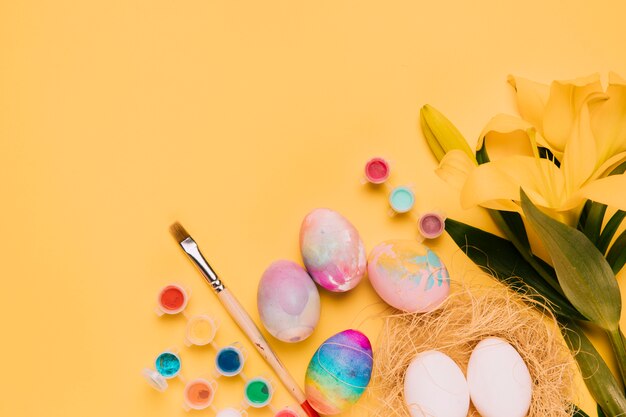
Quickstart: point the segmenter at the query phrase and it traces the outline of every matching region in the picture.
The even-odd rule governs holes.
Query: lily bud
[[[420,111],[420,124],[422,131],[431,150],[439,162],[442,160],[445,154],[452,150],[460,150],[464,152],[473,160],[475,160],[475,156],[464,137],[459,131],[443,114],[433,107],[429,105],[424,105]]]

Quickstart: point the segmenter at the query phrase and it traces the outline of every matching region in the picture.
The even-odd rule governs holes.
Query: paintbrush
[[[185,252],[197,267],[210,285],[227,311],[252,343],[260,354],[273,369],[292,396],[300,405],[306,414],[311,417],[320,417],[310,405],[301,389],[272,350],[258,328],[231,292],[227,289],[201,253],[198,246],[181,224],[177,222],[170,227],[171,232]]]

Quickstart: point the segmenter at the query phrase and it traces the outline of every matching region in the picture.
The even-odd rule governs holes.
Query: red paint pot
[[[170,284],[162,289],[158,298],[158,303],[160,311],[165,314],[177,314],[184,310],[187,304],[188,300],[187,292],[181,286],[174,284]]]
[[[275,417],[299,417],[297,413],[294,411],[286,408],[277,412],[274,416]]]
[[[390,174],[390,168],[389,164],[386,160],[382,158],[377,157],[371,159],[366,163],[365,168],[365,174],[366,178],[370,183],[377,184],[381,184],[385,182],[388,178]]]

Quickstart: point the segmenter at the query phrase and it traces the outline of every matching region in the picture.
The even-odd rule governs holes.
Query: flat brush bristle
[[[179,222],[176,222],[170,226],[170,231],[172,235],[176,238],[179,243],[190,237],[190,235]]]

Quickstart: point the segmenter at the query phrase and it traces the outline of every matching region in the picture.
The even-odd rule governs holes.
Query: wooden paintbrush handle
[[[229,312],[231,316],[265,360],[272,368],[280,379],[283,384],[289,391],[292,396],[302,407],[305,412],[311,417],[319,417],[317,413],[309,406],[305,396],[299,386],[293,378],[288,372],[282,363],[272,350],[256,325],[241,305],[229,290],[226,288],[218,293],[220,300]]]

